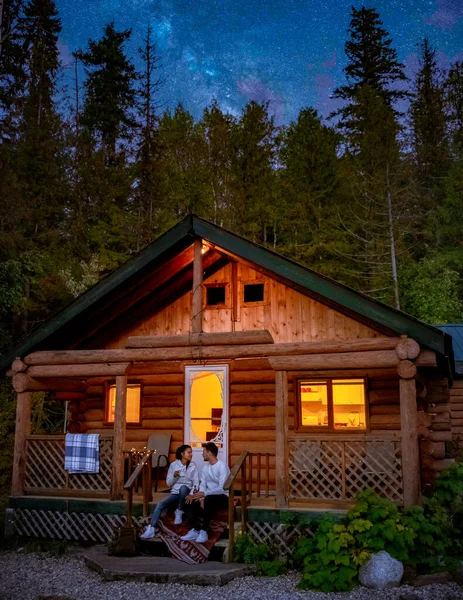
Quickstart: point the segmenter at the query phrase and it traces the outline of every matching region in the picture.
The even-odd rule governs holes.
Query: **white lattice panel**
[[[301,526],[285,525],[277,523],[255,522],[249,522],[247,526],[247,532],[253,541],[258,544],[262,543],[275,549],[279,557],[288,557],[292,555],[292,548],[297,539],[301,536],[311,536],[313,533],[308,526]]]
[[[30,493],[38,493],[42,490],[62,490],[64,496],[67,490],[69,493],[85,491],[91,492],[110,493],[111,487],[112,465],[112,438],[100,437],[100,463],[99,472],[94,474],[75,474],[69,475],[64,468],[64,436],[50,436],[49,440],[45,438],[35,439],[33,437],[27,440],[26,466],[25,473],[25,489]]]
[[[400,442],[396,440],[339,440],[332,438],[328,440],[316,440],[296,439],[290,440],[289,465],[289,498],[295,500],[353,500],[359,492],[369,488],[374,489],[379,495],[399,503],[403,500],[402,469],[400,451]]]
[[[126,516],[119,515],[65,512],[29,509],[15,509],[13,519],[13,531],[20,536],[76,541],[97,542],[106,542],[111,539],[115,528],[125,524]],[[134,526],[141,526],[143,519],[133,517],[132,521]]]

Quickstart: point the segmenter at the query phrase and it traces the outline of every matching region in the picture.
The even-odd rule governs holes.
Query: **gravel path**
[[[35,554],[19,554],[15,552],[0,553],[0,600],[212,600],[279,600],[283,599],[320,600],[327,600],[331,598],[350,600],[408,600],[407,595],[412,600],[463,600],[463,589],[454,583],[428,586],[420,588],[402,587],[398,589],[379,592],[372,591],[360,587],[347,594],[327,594],[312,592],[302,592],[297,590],[298,575],[293,573],[286,576],[275,578],[257,578],[252,576],[236,580],[223,587],[204,587],[173,584],[163,584],[132,582],[105,582],[99,576],[88,569],[80,557],[61,557],[57,558]]]

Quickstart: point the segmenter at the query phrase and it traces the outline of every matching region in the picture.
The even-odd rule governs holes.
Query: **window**
[[[141,388],[140,384],[127,384],[126,424],[140,424],[141,420]],[[116,384],[112,384],[108,386],[106,397],[106,423],[114,423],[116,400]]]
[[[221,304],[225,304],[226,298],[226,290],[225,286],[211,286],[206,288],[206,304],[209,306],[216,306]]]
[[[263,302],[264,300],[264,283],[260,283],[256,284],[244,284],[244,303]]]
[[[340,379],[308,380],[297,380],[298,400],[298,425],[302,428],[310,428],[322,431],[365,430],[366,424],[365,379]]]

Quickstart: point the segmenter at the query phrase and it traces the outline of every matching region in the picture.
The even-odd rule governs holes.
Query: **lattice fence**
[[[309,526],[303,526],[285,525],[277,523],[255,522],[249,522],[247,525],[247,532],[252,540],[258,544],[263,543],[270,547],[275,549],[277,554],[281,557],[288,557],[292,555],[292,549],[294,544],[300,536],[311,536],[313,533]]]
[[[97,542],[106,542],[112,538],[115,528],[125,524],[126,517],[122,515],[65,512],[31,509],[9,509],[7,517],[9,521],[6,526],[11,533],[20,536],[74,541]],[[141,526],[146,519],[133,517],[132,521],[134,526]]]
[[[111,490],[112,456],[112,437],[100,437],[100,464],[99,473],[91,474],[68,474],[64,468],[64,436],[30,436],[27,441],[25,480],[25,492],[35,494],[46,493],[52,490],[62,491],[63,495],[81,492],[96,492],[102,495],[109,495]]]
[[[322,500],[352,500],[360,491],[370,488],[374,489],[379,495],[401,504],[403,497],[402,474],[400,440],[346,440],[334,438],[324,440],[294,439],[289,440],[289,498],[295,500],[317,499]]]

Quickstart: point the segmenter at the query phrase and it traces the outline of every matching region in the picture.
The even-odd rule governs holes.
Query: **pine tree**
[[[442,183],[447,173],[449,166],[449,153],[446,118],[444,110],[444,97],[442,79],[436,60],[436,51],[430,44],[427,38],[420,46],[420,69],[417,75],[413,100],[411,106],[411,112],[414,152],[421,195],[429,210],[435,210],[441,196]]]
[[[274,230],[275,218],[271,209],[274,197],[275,136],[276,132],[273,119],[268,112],[268,105],[251,101],[244,109],[233,136],[234,154],[233,171],[236,203],[233,209],[233,228],[240,233],[249,237],[254,240],[269,243]]]
[[[160,104],[158,98],[160,89],[163,83],[158,73],[160,67],[155,44],[152,38],[152,30],[149,26],[144,41],[144,47],[139,49],[139,53],[143,62],[144,68],[139,78],[141,84],[138,111],[141,122],[137,154],[136,173],[136,197],[138,220],[136,238],[139,249],[154,239],[157,233],[156,228],[156,218],[161,205],[160,190],[160,157],[161,149],[158,131],[158,117],[156,112]]]
[[[334,97],[347,101],[346,106],[336,113],[341,117],[340,126],[345,130],[348,137],[347,142],[348,146],[356,150],[359,142],[358,138],[368,129],[368,113],[367,108],[362,101],[366,94],[376,96],[387,106],[393,107],[395,101],[406,96],[406,92],[390,87],[395,83],[406,80],[403,65],[398,61],[396,52],[391,46],[392,42],[387,31],[383,27],[378,12],[374,9],[368,9],[364,7],[357,9],[353,7],[351,13],[352,17],[348,31],[350,38],[344,45],[348,63],[344,70],[347,80],[347,84],[338,88],[334,91]]]
[[[134,115],[136,96],[135,84],[137,77],[134,65],[127,57],[124,50],[124,44],[129,40],[132,30],[116,31],[114,23],[110,23],[105,27],[103,37],[99,40],[89,40],[87,52],[77,52],[76,55],[85,67],[86,78],[85,85],[86,94],[83,112],[80,120],[82,125],[88,129],[91,134],[96,136],[108,161],[115,157],[117,142],[121,139],[128,139],[130,134],[136,126]]]
[[[213,221],[221,226],[232,227],[231,212],[235,203],[232,168],[234,155],[232,140],[236,126],[236,120],[231,114],[224,114],[215,100],[211,105],[205,109],[202,121],[207,149],[207,168],[210,194],[212,198],[213,212]]]
[[[333,276],[339,261],[328,249],[329,245],[334,242],[337,231],[334,226],[335,209],[335,197],[338,185],[339,171],[337,152],[339,137],[333,129],[323,124],[316,110],[311,108],[301,110],[296,122],[292,122],[280,137],[279,162],[281,166],[278,175],[281,198],[279,236],[285,252],[326,274]]]
[[[456,61],[450,68],[447,79],[445,83],[445,91],[449,125],[452,141],[452,150],[456,158],[463,159],[463,61]]]

